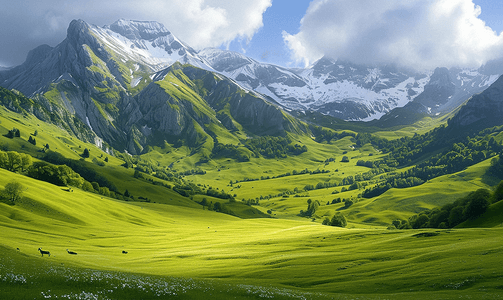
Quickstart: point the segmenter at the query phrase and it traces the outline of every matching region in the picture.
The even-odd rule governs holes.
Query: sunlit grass
[[[254,219],[245,220],[206,210],[148,203],[131,203],[104,198],[75,189],[73,193],[52,185],[1,170],[0,186],[11,180],[17,180],[28,188],[22,201],[13,206],[1,203],[0,224],[2,235],[2,246],[12,259],[2,261],[2,284],[18,289],[27,289],[27,293],[67,294],[90,293],[106,293],[104,286],[115,286],[119,281],[135,287],[112,289],[111,296],[129,292],[133,295],[181,291],[169,288],[180,277],[180,285],[190,295],[200,297],[207,288],[216,288],[219,295],[224,295],[223,286],[228,284],[230,293],[257,298],[258,294],[250,294],[240,285],[265,286],[272,296],[284,297],[275,288],[293,290],[289,296],[301,297],[303,292],[320,293],[326,296],[311,296],[306,298],[326,297],[335,293],[373,297],[383,294],[399,300],[404,295],[423,295],[428,298],[440,291],[451,298],[457,295],[478,295],[486,290],[498,296],[500,284],[497,278],[503,276],[498,264],[503,254],[503,237],[501,229],[436,230],[440,235],[429,237],[415,237],[415,233],[428,231],[404,231],[380,229],[344,229],[321,225],[308,220]],[[32,262],[38,268],[19,270],[24,258]],[[51,257],[41,257],[37,251],[39,247],[51,252]],[[75,274],[79,280],[65,279],[69,274]],[[66,248],[75,251],[79,255],[67,255]],[[40,272],[48,272],[50,279],[44,279]],[[216,285],[206,279],[220,279]],[[34,280],[34,289],[27,285]],[[192,279],[198,282],[194,288]]]
[[[308,136],[290,135],[291,141],[308,146],[307,152],[284,159],[253,158],[249,163],[226,158],[216,159],[197,165],[207,174],[186,176],[185,180],[214,187],[236,196],[237,202],[299,189],[298,193],[261,200],[257,208],[273,218],[243,219],[203,209],[196,201],[201,201],[204,195],[195,195],[193,200],[182,196],[170,189],[133,177],[134,170],[121,167],[123,162],[91,144],[82,142],[51,125],[2,110],[0,144],[10,149],[30,153],[36,158],[42,145],[48,143],[53,150],[73,159],[79,159],[84,148],[92,149],[89,160],[110,158],[105,168],[94,164],[93,169],[107,176],[122,193],[127,189],[137,200],[139,196],[151,199],[151,203],[120,201],[76,189],[72,191],[0,169],[0,191],[9,181],[19,181],[25,188],[23,199],[14,204],[0,202],[0,299],[53,297],[76,299],[145,299],[159,297],[185,299],[245,299],[264,298],[287,299],[416,299],[501,298],[503,272],[500,267],[503,251],[501,219],[501,204],[491,207],[484,222],[470,224],[478,229],[433,230],[387,230],[392,220],[405,219],[413,214],[448,203],[478,188],[489,188],[496,183],[484,174],[490,163],[489,159],[455,174],[438,177],[414,188],[392,189],[373,199],[357,198],[362,190],[342,192],[342,186],[305,191],[303,186],[320,182],[338,183],[345,177],[367,172],[368,168],[355,165],[357,160],[378,160],[383,156],[369,144],[355,151],[350,137],[321,145]],[[168,144],[141,156],[178,171],[194,169],[199,158],[186,147],[175,148]],[[349,221],[346,229],[320,225],[321,220],[341,211]],[[306,168],[312,171],[325,169],[328,173],[298,175],[235,183],[231,186],[230,181],[271,177]],[[308,199],[321,202],[317,212],[310,218],[298,216],[300,210],[306,210]],[[344,210],[343,203],[326,205],[335,198],[353,199],[356,203]],[[14,127],[21,129],[21,138],[8,139],[2,135]],[[37,148],[25,142],[36,128]],[[226,203],[232,210],[248,210],[248,206]],[[39,255],[38,247],[51,252],[51,257]],[[340,162],[343,155],[349,156],[350,163]],[[233,136],[224,136],[224,141],[234,143]],[[241,214],[252,217],[254,212],[248,211]],[[78,255],[69,255],[66,250],[76,251]],[[324,163],[328,158],[335,158],[334,162]],[[209,197],[209,201],[223,201]],[[416,235],[427,232],[432,235]]]

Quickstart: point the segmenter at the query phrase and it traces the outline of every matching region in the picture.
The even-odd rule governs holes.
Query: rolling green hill
[[[169,292],[180,298],[203,298],[206,291],[211,290],[210,300],[222,297],[260,298],[266,295],[276,298],[304,297],[310,299],[329,299],[333,297],[371,299],[382,297],[391,299],[418,298],[455,298],[467,296],[483,299],[500,295],[500,282],[501,229],[466,229],[434,231],[435,236],[419,235],[430,231],[391,231],[384,229],[343,229],[300,220],[262,219],[247,220],[194,208],[148,203],[128,203],[77,190],[68,192],[59,187],[1,170],[0,184],[4,185],[10,180],[16,180],[28,187],[22,200],[14,206],[0,202],[0,225],[2,232],[2,248],[0,283],[2,296],[15,296],[21,293],[29,297],[75,295],[82,294],[115,299],[154,298]],[[52,255],[41,257],[37,251],[40,246]],[[73,251],[78,255],[67,255],[66,249]]]
[[[488,128],[468,137],[448,137],[444,119],[426,120],[398,130],[364,129],[364,124],[328,128],[302,122],[273,106],[265,107],[272,114],[261,117],[274,120],[256,131],[260,118],[249,118],[238,108],[246,98],[249,105],[266,105],[255,96],[232,90],[234,86],[208,72],[176,64],[164,74],[164,79],[152,83],[134,96],[153,104],[141,114],[147,116],[168,107],[184,124],[178,136],[157,133],[137,145],[143,155],[131,155],[97,139],[82,139],[82,131],[69,130],[65,122],[46,122],[33,113],[37,108],[33,100],[3,89],[3,103],[20,104],[0,106],[0,166],[0,190],[2,194],[0,205],[1,256],[0,295],[4,298],[37,298],[46,297],[131,299],[165,297],[184,299],[260,298],[351,299],[452,299],[462,297],[497,299],[502,297],[501,288],[501,202],[493,204],[480,218],[459,225],[467,228],[401,230],[393,229],[390,223],[455,201],[480,188],[493,189],[503,177],[492,167],[502,145],[501,127]],[[18,182],[24,187],[21,199],[13,203],[3,192],[10,182]],[[13,167],[9,151],[29,155],[31,167]],[[346,228],[321,225],[337,213],[342,213],[348,221]],[[59,185],[49,184],[49,178],[69,176],[75,179]],[[366,191],[387,184],[386,189],[376,196],[364,197]],[[43,181],[32,178],[35,167],[56,173],[36,173]],[[36,252],[39,247],[52,253],[50,257]],[[154,96],[160,91],[164,97],[156,100]],[[65,249],[78,253],[71,256]],[[154,128],[150,122],[143,128]]]

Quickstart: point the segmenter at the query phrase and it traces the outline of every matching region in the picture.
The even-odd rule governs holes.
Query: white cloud
[[[283,38],[288,47],[292,50],[293,58],[309,64],[324,55],[334,58],[348,60],[357,63],[394,63],[418,69],[431,68],[442,66],[477,67],[491,59],[499,58],[503,52],[503,36],[496,33],[479,18],[481,9],[470,0],[405,0],[313,0],[302,20],[299,33],[293,34],[284,33]]]
[[[24,59],[28,51],[42,43],[55,45],[64,39],[68,25],[74,19],[82,19],[89,23],[101,26],[112,23],[121,18],[148,21],[157,21],[163,24],[179,38],[194,48],[215,47],[228,44],[235,39],[250,40],[257,31],[263,26],[262,17],[266,9],[272,5],[272,0],[243,0],[237,1],[215,0],[147,0],[143,1],[131,0],[90,0],[86,1],[64,0],[28,0],[24,1],[7,1],[0,11],[0,39],[4,47],[0,47],[0,57],[5,61],[11,61],[22,62],[19,56],[21,51]]]

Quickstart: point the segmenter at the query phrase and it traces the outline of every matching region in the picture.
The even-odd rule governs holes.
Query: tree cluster
[[[20,137],[20,130],[16,128],[13,128],[11,131],[10,129],[6,135],[6,137],[11,139],[16,137]]]
[[[441,172],[425,173],[424,176],[435,177],[449,173],[456,172],[481,161],[498,153],[503,149],[503,145],[498,143],[491,134],[495,132],[501,131],[502,127],[495,127],[486,129],[473,136],[453,135],[448,128],[442,125],[427,133],[421,135],[416,134],[412,137],[404,137],[394,140],[389,140],[377,137],[368,133],[361,133],[356,136],[355,141],[357,148],[369,143],[384,153],[389,153],[388,157],[384,159],[379,163],[385,163],[389,166],[393,167],[406,166],[411,164],[420,159],[430,156],[431,157],[418,165],[418,168],[423,168],[427,166],[442,166]],[[424,180],[430,179],[415,175]]]
[[[231,158],[236,160],[240,162],[246,162],[250,160],[250,158],[246,153],[245,151],[241,151],[238,146],[230,144],[222,144],[217,142],[214,146],[212,152],[212,157],[215,158],[223,157],[227,158]]]
[[[386,177],[384,181],[364,191],[363,197],[368,198],[378,196],[385,192],[391,188],[400,188],[416,186],[436,177],[461,171],[467,167],[480,162],[503,151],[503,145],[499,143],[489,134],[482,135],[492,130],[485,130],[473,138],[467,137],[464,142],[453,143],[448,149],[434,155],[413,167],[396,175]],[[402,138],[404,144],[396,148],[390,147],[390,151],[394,151],[384,160],[386,164],[393,165],[403,165],[410,162],[417,153],[424,154],[429,147],[436,141],[435,139],[429,140],[425,137],[430,137],[434,134],[417,135],[413,138]],[[503,168],[499,167],[499,158],[494,161],[491,171],[497,176],[502,172]],[[416,139],[423,143],[415,143]]]
[[[12,172],[26,171],[32,162],[32,158],[30,155],[23,153],[19,153],[15,151],[9,151],[5,152],[0,150],[0,168],[2,168]]]
[[[356,164],[358,166],[362,166],[370,168],[374,168],[375,166],[374,162],[372,161],[370,161],[358,160]]]
[[[378,196],[382,194],[388,190],[392,188],[406,188],[420,185],[425,182],[419,178],[410,176],[405,178],[406,174],[402,172],[400,175],[390,176],[385,181],[375,185],[372,187],[368,188],[362,193],[362,197],[366,198],[370,198]]]
[[[28,142],[32,144],[32,145],[36,145],[36,139],[30,135],[29,140],[28,138]]]
[[[290,176],[309,174],[311,175],[318,174],[330,173],[330,171],[328,170],[320,170],[319,168],[313,171],[309,170],[306,167],[306,169],[298,171],[296,170],[275,176],[262,176],[259,178],[248,178],[246,177],[241,180],[239,180],[231,181],[231,186],[236,183],[243,182],[257,181],[262,180],[266,180],[285,177]]]
[[[27,176],[39,180],[60,186],[71,186],[103,195],[116,198],[121,195],[110,190],[108,186],[102,186],[97,182],[91,182],[87,180],[70,166],[80,166],[78,169],[90,178],[98,179],[101,182],[107,184],[108,180],[91,169],[84,170],[82,165],[75,164],[63,157],[64,160],[67,160],[65,164],[57,165],[43,161],[32,163],[32,158],[30,155],[13,151],[4,152],[0,150],[0,167],[13,172],[25,172]],[[61,159],[62,155],[51,153],[50,157],[59,157],[57,160]]]
[[[336,132],[330,129],[322,127],[316,126],[314,126],[310,127],[312,133],[315,137],[315,141],[319,143],[325,142],[329,143],[333,140],[338,140],[348,136],[355,137],[356,133],[343,131],[344,132]]]
[[[307,151],[307,147],[303,144],[302,146],[297,144],[291,145],[291,141],[289,138],[272,136],[264,136],[246,140],[244,144],[246,148],[247,148],[254,153],[256,157],[262,156],[269,159],[274,158],[285,158],[289,155],[299,155]]]
[[[48,162],[35,162],[28,170],[27,175],[35,179],[51,183],[60,186],[71,186],[79,188],[82,188],[85,180],[81,176],[68,166],[64,165],[55,165],[47,163]]]
[[[320,205],[320,202],[317,200],[313,201],[312,199],[308,199],[307,202],[308,206],[306,211],[301,210],[299,214],[301,216],[305,217],[309,217],[313,216]]]
[[[212,201],[208,202],[206,198],[203,198],[201,202],[200,203],[203,207],[207,207],[208,210],[213,211],[219,212],[231,215],[234,215],[234,212],[231,210],[224,204],[218,201],[214,203]]]
[[[411,217],[407,220],[397,220],[393,221],[392,225],[399,229],[403,229],[434,228],[438,228],[442,229],[454,227],[469,219],[476,219],[485,212],[491,204],[503,200],[503,180],[492,194],[488,189],[480,189],[474,192],[469,193],[466,197],[461,198],[452,203],[447,204],[439,208],[424,211]]]
[[[110,191],[118,193],[118,189],[110,180],[93,169],[93,163],[80,160],[74,160],[66,158],[58,152],[49,151],[44,155],[43,159],[47,162],[57,165],[65,165],[69,167],[87,181],[90,182],[94,182],[98,183],[101,188],[105,188]]]
[[[488,171],[489,174],[496,177],[500,179],[503,179],[503,150],[499,155],[491,160],[491,165]]]
[[[333,216],[330,220],[327,216],[322,223],[324,225],[334,226],[341,227],[346,227],[347,225],[347,220],[345,216],[342,213],[338,212]]]

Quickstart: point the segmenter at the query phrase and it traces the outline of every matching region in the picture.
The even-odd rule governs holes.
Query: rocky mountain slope
[[[154,22],[127,21],[122,19],[108,26],[98,27],[77,19],[71,22],[65,40],[55,47],[43,45],[31,51],[23,65],[0,72],[0,85],[10,90],[17,90],[41,104],[46,111],[58,113],[60,120],[67,120],[68,127],[77,135],[100,144],[104,141],[114,147],[139,154],[147,145],[165,140],[180,143],[180,136],[188,136],[187,143],[195,147],[205,146],[209,150],[223,133],[232,144],[249,135],[283,135],[289,130],[303,131],[302,127],[284,111],[291,110],[310,110],[348,120],[367,120],[383,116],[381,123],[395,125],[412,120],[411,115],[436,114],[452,111],[472,95],[481,92],[496,80],[503,69],[503,63],[491,63],[478,70],[466,70],[438,68],[433,72],[420,73],[391,66],[371,67],[323,58],[308,68],[300,69],[286,68],[258,62],[241,54],[217,49],[206,49],[198,52],[178,39],[161,24]],[[87,125],[85,130],[79,123]]]
[[[212,68],[198,56],[195,51],[181,42],[159,23],[120,20],[113,24],[102,28],[88,24],[81,20],[75,20],[69,25],[67,38],[55,48],[44,45],[31,51],[25,63],[8,71],[0,72],[0,82],[3,87],[17,90],[30,97],[35,98],[49,111],[63,111],[81,121],[96,135],[94,139],[97,144],[104,141],[119,150],[126,150],[133,154],[140,153],[148,145],[153,143],[162,144],[164,140],[175,142],[186,136],[189,146],[198,147],[204,145],[210,152],[214,142],[218,142],[218,135],[226,136],[226,140],[239,143],[236,131],[244,137],[248,134],[262,134],[284,135],[286,130],[298,127],[282,110],[266,101],[263,96],[252,91],[244,90],[233,81],[216,73],[211,72]]]
[[[452,111],[473,94],[481,92],[496,80],[503,71],[501,64],[492,63],[477,70],[452,69],[440,68],[432,72],[417,72],[392,66],[365,66],[323,58],[306,69],[290,69],[258,62],[238,53],[216,49],[207,49],[197,53],[216,70],[234,79],[241,85],[267,95],[288,109],[305,110],[312,110],[346,120],[369,120],[378,118],[397,107],[402,107],[419,96],[422,111],[433,115]],[[436,85],[451,85],[449,89],[437,95],[431,88]],[[443,99],[438,102],[434,99],[438,96]]]
[[[474,131],[490,127],[503,125],[503,76],[480,94],[475,95],[469,99],[465,105],[461,107],[459,111],[449,122],[449,126],[458,131]]]

